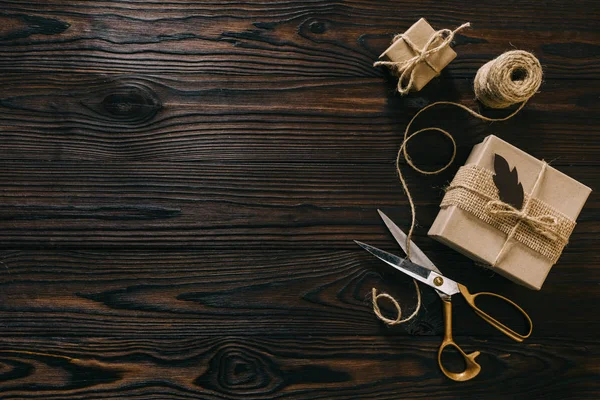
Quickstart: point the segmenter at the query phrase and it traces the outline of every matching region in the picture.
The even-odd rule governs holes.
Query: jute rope
[[[400,305],[398,301],[392,296],[386,293],[377,293],[377,288],[372,288],[372,301],[373,309],[375,313],[378,317],[380,319],[388,325],[392,326],[404,323],[414,318],[417,314],[420,309],[421,305],[421,296],[418,284],[413,278],[413,281],[417,295],[417,304],[412,314],[405,319],[401,319],[402,315],[402,310]],[[393,304],[397,311],[397,315],[395,319],[389,319],[383,315],[378,304],[378,300],[381,298],[386,298]]]
[[[502,201],[495,200],[487,203],[484,211],[491,215],[495,215],[501,217],[505,216],[514,217],[517,221],[526,223],[536,232],[550,240],[557,240],[558,237],[555,231],[555,229],[558,224],[558,219],[554,216],[548,215],[536,216],[532,216],[528,213],[529,199],[522,210],[517,209],[511,205]],[[545,162],[543,167],[545,171],[547,165]],[[510,237],[515,234],[511,232]],[[497,265],[496,261],[493,265]]]
[[[474,82],[475,95],[482,103],[491,108],[505,108],[517,103],[526,102],[540,87],[542,80],[542,69],[538,59],[531,53],[520,50],[514,50],[505,53],[485,64],[478,70]]]
[[[552,218],[552,222],[546,221],[543,220],[546,216],[540,217],[543,221],[538,221],[532,218],[526,219],[531,201],[535,196],[542,180],[548,165],[546,162],[543,162],[541,170],[536,180],[531,192],[522,208],[522,212],[514,212],[518,210],[508,210],[519,217],[516,223],[507,236],[501,249],[497,255],[492,265],[492,266],[496,266],[508,250],[511,240],[522,222],[526,221],[531,224],[534,222],[537,224],[537,228],[543,232],[541,233],[551,234],[550,226],[553,222],[554,226],[557,224],[557,218],[550,216],[547,217]],[[493,203],[487,203],[492,205]],[[499,202],[505,204],[507,203],[501,202]]]
[[[524,194],[525,203],[520,210],[500,200],[499,191],[494,182],[495,172],[474,164],[465,165],[460,168],[447,188],[439,208],[445,209],[454,206],[470,214],[490,226],[507,235],[505,241],[511,241],[518,242],[554,263],[558,260],[577,222],[536,196],[537,192],[546,173],[548,167],[546,163],[542,161],[532,192]],[[503,248],[491,266],[497,266],[509,246],[503,244]]]
[[[378,61],[373,64],[375,67],[384,66],[395,72],[399,79],[397,87],[398,92],[403,95],[409,92],[413,86],[416,68],[421,63],[425,63],[439,76],[440,70],[428,60],[429,56],[436,53],[450,45],[456,33],[465,28],[470,27],[470,23],[465,23],[454,30],[444,29],[436,31],[428,40],[423,48],[419,48],[406,34],[398,34],[393,38],[392,43],[402,39],[415,54],[412,58],[400,62],[390,61]],[[436,46],[432,47],[437,40],[443,40]]]
[[[527,102],[538,90],[542,80],[542,69],[540,63],[531,53],[517,50],[507,52],[487,63],[478,70],[474,83],[474,89],[477,99],[486,106],[493,108],[500,108],[521,103],[517,109],[504,118],[490,118],[479,113],[462,104],[446,101],[435,102],[419,110],[409,122],[404,132],[404,137],[396,158],[396,169],[404,191],[407,196],[411,211],[411,223],[406,242],[407,256],[410,260],[410,244],[416,223],[416,213],[414,201],[400,167],[402,156],[413,170],[425,175],[433,175],[441,173],[451,166],[456,156],[457,147],[454,137],[446,130],[436,127],[428,127],[410,133],[410,129],[414,121],[424,112],[433,107],[441,105],[449,105],[459,107],[478,119],[489,122],[495,122],[506,121],[520,112]],[[430,171],[421,169],[414,164],[408,153],[407,144],[414,137],[428,131],[438,132],[450,139],[452,146],[452,154],[449,161],[439,169]],[[419,300],[416,309],[409,317],[394,324],[407,322],[416,316],[420,308],[421,303],[418,289]],[[378,298],[374,297],[374,312],[378,318],[387,323],[388,318],[384,317],[375,305]],[[395,304],[396,308],[400,309],[400,304]],[[500,80],[509,80],[512,82],[504,82]],[[419,287],[415,280],[415,285]]]

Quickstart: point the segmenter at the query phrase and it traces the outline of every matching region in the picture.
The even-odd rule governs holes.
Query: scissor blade
[[[364,243],[354,240],[357,244],[370,253],[394,268],[413,278],[434,288],[442,298],[444,294],[451,296],[459,292],[457,283],[447,278],[436,272],[417,264],[405,258],[400,257]],[[434,282],[435,278],[442,278],[441,284],[437,285]]]
[[[428,284],[428,278],[431,272],[429,269],[416,264],[405,258],[400,257],[377,248],[361,242],[354,241],[360,246],[376,257],[398,270],[424,283]]]
[[[395,239],[404,251],[406,254],[407,250],[406,247],[406,243],[407,235],[385,214],[380,210],[377,211]],[[440,274],[442,273],[439,270],[435,265],[418,247],[415,243],[411,241],[410,243],[411,255],[411,260],[415,262]]]

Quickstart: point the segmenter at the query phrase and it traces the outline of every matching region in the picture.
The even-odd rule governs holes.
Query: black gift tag
[[[494,162],[494,167],[495,173],[493,180],[499,191],[499,196],[500,200],[513,206],[518,210],[522,209],[524,198],[524,191],[522,185],[519,181],[516,167],[511,170],[509,165],[506,159],[495,153]]]

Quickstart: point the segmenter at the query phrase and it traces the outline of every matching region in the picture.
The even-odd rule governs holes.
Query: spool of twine
[[[405,129],[403,141],[399,149],[396,160],[396,169],[403,188],[407,196],[411,210],[411,223],[406,242],[407,256],[410,260],[410,244],[416,223],[416,211],[413,199],[400,167],[402,156],[413,170],[425,175],[434,175],[442,172],[452,165],[456,155],[456,141],[450,132],[438,127],[428,127],[410,133],[410,128],[417,117],[430,108],[442,105],[449,105],[459,107],[475,117],[488,122],[506,121],[514,116],[524,107],[527,102],[538,90],[541,84],[543,73],[541,65],[538,60],[533,54],[520,50],[514,50],[505,53],[483,65],[477,72],[474,82],[474,89],[477,99],[486,106],[492,108],[505,108],[520,103],[518,108],[505,117],[499,118],[489,118],[459,103],[443,101],[433,103],[419,110],[410,121]],[[449,138],[453,147],[452,155],[449,161],[440,169],[429,171],[418,168],[413,162],[408,154],[407,143],[417,135],[429,131],[434,131],[442,134]],[[417,315],[421,304],[420,293],[417,288],[417,295],[418,301],[415,310],[408,318],[402,319],[399,312],[396,319],[392,320],[382,315],[377,303],[378,298],[386,298],[392,302],[398,311],[402,308],[393,297],[385,293],[377,294],[373,288],[373,309],[377,317],[389,325],[401,324],[409,321]],[[418,289],[418,284],[414,282]]]
[[[524,103],[536,93],[542,83],[542,69],[538,59],[531,53],[520,50],[513,50],[505,53],[483,65],[477,72],[474,82],[475,95],[482,103],[491,108],[505,108],[518,103]]]

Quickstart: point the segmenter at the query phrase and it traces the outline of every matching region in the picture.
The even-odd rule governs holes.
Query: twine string
[[[421,129],[409,134],[410,128],[417,117],[422,113],[435,106],[442,105],[450,105],[458,107],[464,110],[479,119],[490,122],[496,122],[505,121],[511,118],[515,115],[525,106],[526,102],[524,102],[514,111],[506,117],[498,118],[493,118],[487,117],[459,103],[444,101],[440,101],[431,104],[419,110],[411,120],[407,126],[404,133],[404,139],[397,154],[396,163],[396,169],[404,191],[407,196],[411,210],[411,223],[407,238],[407,256],[410,260],[410,248],[409,244],[413,234],[416,223],[416,211],[414,201],[408,187],[400,166],[403,157],[408,165],[414,170],[425,175],[436,175],[448,169],[453,163],[456,156],[457,145],[455,140],[451,133],[441,128],[435,127],[428,127]],[[449,138],[452,144],[452,154],[448,162],[442,167],[436,170],[424,170],[416,166],[408,154],[407,145],[410,140],[418,135],[429,131],[436,131],[441,133],[448,138]]]
[[[542,70],[538,60],[530,53],[517,50],[507,52],[487,63],[478,70],[474,83],[476,97],[486,106],[494,108],[500,108],[516,104],[521,103],[518,108],[505,117],[497,118],[487,117],[462,104],[448,101],[441,101],[425,106],[414,115],[405,129],[403,140],[396,157],[396,169],[411,210],[411,222],[406,241],[406,249],[407,259],[411,256],[410,245],[416,223],[416,213],[415,204],[400,166],[403,157],[408,165],[414,170],[425,175],[435,175],[441,173],[451,166],[456,156],[456,141],[450,132],[438,127],[427,127],[410,133],[410,129],[413,123],[422,113],[435,106],[448,105],[459,107],[478,119],[488,122],[499,122],[508,120],[521,111],[528,101],[538,90],[542,80]],[[442,167],[436,170],[425,170],[416,166],[408,153],[407,145],[409,141],[419,134],[432,131],[440,133],[447,137],[452,142],[452,154],[449,161]],[[416,316],[420,308],[420,300],[415,310],[411,316],[401,321],[399,315],[394,324],[405,323]],[[375,314],[386,323],[390,320],[382,316],[374,295],[373,306]],[[515,81],[514,72],[524,70],[524,76]],[[488,82],[490,79],[496,80],[503,79],[510,79],[513,83]],[[499,69],[511,70],[500,73]],[[537,83],[532,85],[531,81],[536,79]],[[417,281],[413,279],[415,285],[418,289]],[[524,58],[530,61],[523,62]],[[399,303],[397,309],[401,309]],[[533,58],[535,62],[528,59]],[[528,204],[533,194],[528,200]]]
[[[518,228],[521,223],[527,221],[533,228],[532,219],[528,217],[528,210],[532,199],[535,197],[548,165],[546,162],[542,162],[542,167],[538,175],[530,194],[522,208],[521,212],[514,213],[513,215],[518,215],[522,218],[519,218],[507,236],[501,249],[492,264],[492,266],[497,266],[502,258],[508,250],[512,242],[512,239]],[[540,233],[546,233],[550,234],[552,233],[548,228],[544,231],[542,226]],[[557,222],[556,217],[547,217],[553,218],[554,226],[556,226]],[[537,221],[535,223],[539,225],[544,223]],[[541,216],[544,218],[548,216]],[[515,208],[509,205],[509,207]]]
[[[414,318],[417,314],[420,309],[422,300],[420,291],[417,282],[413,279],[414,284],[417,295],[417,304],[412,314],[406,318],[402,320],[402,310],[400,305],[398,301],[392,296],[388,294],[383,292],[378,294],[376,288],[372,288],[372,303],[374,312],[378,318],[388,325],[391,326],[401,324],[406,322]],[[393,304],[396,309],[397,315],[395,319],[388,318],[383,315],[377,301],[381,298],[386,298]]]
[[[526,207],[524,207],[520,210],[510,204],[497,199],[481,191],[476,190],[470,186],[453,181],[451,185],[446,188],[446,192],[456,189],[463,189],[487,199],[484,210],[488,214],[500,217],[507,216],[515,218],[515,220],[524,222],[531,227],[534,231],[551,240],[559,240],[560,236],[556,231],[559,221],[555,216],[548,214],[537,216],[533,216],[529,213],[528,209],[531,196],[527,199]],[[544,171],[547,165],[545,162],[541,165]],[[541,179],[542,171],[537,179]]]
[[[494,172],[473,163],[460,168],[445,191],[445,195],[440,204],[440,208],[445,209],[453,205],[503,233],[505,241],[517,222],[522,222],[515,230],[511,237],[513,241],[521,244],[555,263],[564,248],[576,222],[549,204],[541,200],[535,193],[526,195],[524,200],[529,200],[527,207],[518,209],[500,200],[498,190],[494,182]],[[488,268],[493,264],[492,260],[487,264]]]
[[[507,203],[498,200],[494,200],[486,203],[485,212],[486,212],[492,215],[514,217],[517,221],[525,223],[531,227],[535,232],[551,240],[557,240],[558,237],[554,230],[558,223],[558,219],[553,215],[532,216],[524,210],[519,210]]]
[[[474,82],[474,89],[476,97],[489,108],[505,108],[513,104],[520,103],[526,101],[536,93],[541,85],[543,72],[539,60],[531,53],[520,50],[514,50],[505,53],[483,65],[477,72]]]
[[[419,48],[406,34],[400,34],[393,37],[392,44],[402,39],[413,52],[416,55],[404,61],[378,61],[373,64],[375,67],[382,66],[387,67],[396,72],[399,76],[397,88],[398,92],[403,95],[408,93],[412,89],[414,81],[417,66],[422,63],[427,64],[437,75],[441,72],[437,66],[430,62],[429,57],[434,54],[449,46],[454,38],[455,34],[465,28],[470,27],[470,23],[465,23],[454,30],[444,29],[434,32],[423,47]],[[443,40],[436,46],[432,47],[434,43],[439,39]]]

